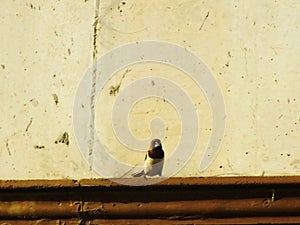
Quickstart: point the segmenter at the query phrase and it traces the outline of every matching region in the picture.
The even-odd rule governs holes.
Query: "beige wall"
[[[60,178],[84,178],[99,175],[91,170],[87,162],[82,156],[77,145],[73,129],[73,105],[78,85],[87,71],[93,64],[93,51],[97,48],[98,58],[113,49],[131,42],[146,40],[167,41],[181,46],[194,53],[206,65],[222,91],[226,110],[226,129],[220,150],[215,160],[205,171],[199,172],[199,164],[204,154],[212,129],[212,117],[208,102],[203,92],[187,74],[173,67],[157,63],[141,63],[132,65],[122,69],[113,75],[99,94],[95,108],[97,133],[103,143],[118,160],[133,165],[142,163],[144,153],[131,151],[118,142],[111,125],[110,114],[118,95],[132,82],[147,76],[160,77],[173,81],[187,93],[195,104],[195,109],[199,119],[199,140],[192,158],[176,176],[280,175],[298,175],[300,171],[300,98],[299,80],[300,76],[300,49],[298,44],[300,37],[299,17],[300,5],[299,1],[243,0],[238,1],[228,0],[201,1],[195,0],[126,0],[122,1],[110,0],[100,1],[96,42],[94,46],[94,27],[96,8],[96,1],[18,1],[2,0],[0,7],[1,12],[0,21],[0,70],[1,78],[0,99],[2,103],[2,115],[0,119],[0,179]],[[148,138],[150,134],[149,124],[153,118],[159,117],[168,125],[163,142],[167,157],[174,152],[181,136],[181,122],[176,109],[165,101],[155,98],[149,98],[134,105],[129,116],[129,123],[133,132],[138,139]],[[116,96],[109,94],[111,86],[115,86],[121,82],[120,89]],[[65,132],[69,135],[64,141],[60,138]],[[154,126],[152,131],[160,133]]]

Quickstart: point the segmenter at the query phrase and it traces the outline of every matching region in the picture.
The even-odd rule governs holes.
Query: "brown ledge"
[[[206,224],[218,223],[241,224],[268,223],[300,223],[300,177],[230,177],[226,178],[171,178],[150,186],[125,186],[119,184],[120,179],[110,180],[105,179],[79,180],[45,180],[15,181],[0,181],[0,223],[15,221],[11,224],[29,224],[33,221],[38,224],[54,224],[58,221],[63,221],[67,224],[86,224],[90,222],[94,224],[113,223],[133,223],[188,224],[193,223]],[[142,178],[130,180],[138,183]]]

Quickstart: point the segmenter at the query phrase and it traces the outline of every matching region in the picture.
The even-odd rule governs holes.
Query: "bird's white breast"
[[[156,175],[160,175],[163,167],[163,158],[161,159],[154,159],[150,158],[147,154],[147,157],[144,164],[144,170],[145,174],[152,176]]]

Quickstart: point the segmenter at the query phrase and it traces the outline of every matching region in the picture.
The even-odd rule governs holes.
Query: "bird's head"
[[[150,144],[150,149],[153,149],[157,147],[161,146],[161,142],[160,139],[153,139]]]

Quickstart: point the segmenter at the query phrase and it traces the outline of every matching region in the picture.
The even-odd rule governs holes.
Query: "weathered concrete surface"
[[[200,125],[199,141],[196,150],[188,164],[176,176],[298,175],[300,171],[299,138],[300,103],[299,74],[300,62],[299,58],[300,52],[298,43],[300,38],[299,17],[300,5],[298,1],[247,0],[243,1],[154,0],[100,1],[99,9],[95,1],[39,1],[35,0],[23,2],[5,0],[1,3],[0,32],[0,99],[2,106],[0,121],[0,179],[32,179],[37,178],[50,179],[99,177],[82,157],[76,143],[72,123],[74,98],[78,84],[87,70],[100,56],[114,48],[127,43],[145,40],[157,40],[171,42],[186,48],[194,53],[203,61],[214,76],[223,94],[226,107],[226,131],[220,151],[215,161],[206,171],[200,173],[198,169],[212,129],[212,118],[208,103],[202,91],[189,76],[175,68],[153,63],[132,65],[117,72],[100,93],[96,106],[96,128],[101,140],[118,160],[134,165],[142,163],[143,153],[130,151],[119,142],[114,134],[109,117],[116,98],[130,82],[146,76],[157,76],[169,79],[181,86],[195,103]],[[134,134],[139,138],[146,138],[150,135],[149,123],[157,116],[165,120],[168,127],[163,144],[168,158],[174,150],[181,135],[181,125],[175,108],[165,102],[148,99],[135,104],[129,117],[129,122]],[[119,84],[119,88],[115,96],[110,89]],[[122,79],[126,71],[130,72]],[[96,11],[99,17],[95,19]]]

